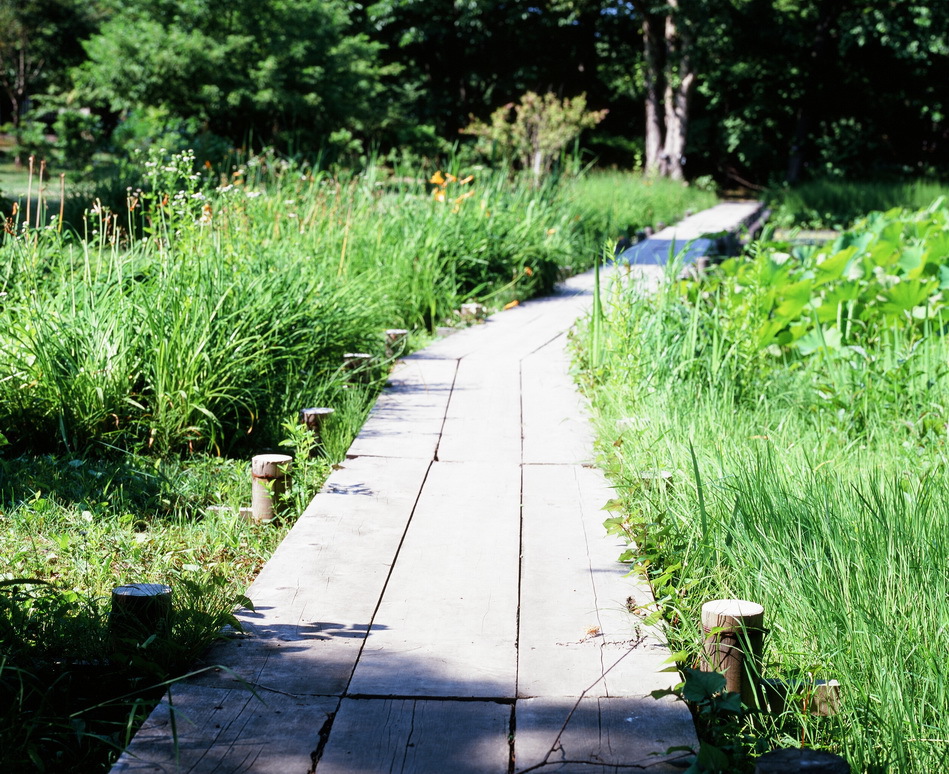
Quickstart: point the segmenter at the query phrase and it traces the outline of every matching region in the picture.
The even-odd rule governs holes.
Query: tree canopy
[[[50,92],[70,95],[71,104],[90,109],[132,142],[143,141],[132,126],[176,124],[186,136],[212,136],[239,148],[272,145],[285,152],[313,154],[334,148],[403,146],[423,153],[465,140],[462,130],[530,92],[570,99],[584,95],[591,109],[609,114],[584,140],[605,163],[638,164],[658,173],[688,178],[708,174],[754,185],[809,176],[934,173],[949,163],[946,84],[949,80],[949,4],[902,0],[485,0],[238,0],[223,5],[206,0],[106,0],[81,4],[76,0],[1,0],[0,5],[0,119],[17,126],[29,105]]]

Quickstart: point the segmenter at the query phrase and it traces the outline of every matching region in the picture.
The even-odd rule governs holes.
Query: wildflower
[[[436,171],[428,182],[437,186],[445,186],[445,179],[440,171]]]

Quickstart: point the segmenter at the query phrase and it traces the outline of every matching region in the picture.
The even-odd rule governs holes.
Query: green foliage
[[[607,111],[586,111],[586,94],[560,100],[553,92],[540,95],[527,91],[516,103],[509,103],[491,113],[490,124],[474,119],[462,132],[474,135],[487,142],[483,152],[494,156],[495,149],[506,163],[517,162],[522,170],[530,169],[536,179],[549,173],[555,161],[565,148],[585,130],[594,127],[605,118]]]
[[[279,143],[283,149],[316,148],[341,126],[368,137],[385,119],[385,112],[379,110],[380,79],[387,71],[377,63],[378,46],[362,35],[348,33],[348,12],[342,3],[304,0],[268,0],[262,3],[232,3],[224,10],[199,2],[117,4],[97,34],[84,43],[88,59],[73,73],[81,98],[121,115],[158,111],[172,125],[189,126],[190,142],[205,132],[230,139],[233,144]]]
[[[383,329],[409,327],[412,347],[425,340],[464,301],[475,298],[496,307],[548,289],[559,275],[589,264],[600,242],[590,223],[578,217],[575,180],[537,187],[512,183],[507,174],[479,168],[417,176],[375,168],[335,176],[266,153],[233,168],[209,169],[189,153],[169,155],[156,150],[139,158],[139,184],[125,191],[119,214],[99,202],[84,216],[82,235],[53,225],[37,229],[15,221],[0,250],[0,431],[11,440],[0,455],[0,554],[11,577],[26,578],[6,608],[9,636],[0,646],[8,659],[0,677],[7,715],[0,711],[0,753],[14,770],[43,765],[54,771],[61,760],[100,770],[114,746],[121,747],[163,687],[228,623],[242,592],[352,442],[388,369]],[[142,637],[122,648],[120,674],[91,671],[80,661],[99,662],[108,639],[102,602],[116,584],[144,581],[167,583],[173,590],[172,636]],[[246,462],[213,454],[218,449],[244,455],[265,448],[286,448],[295,456],[284,523],[256,524],[237,517],[249,491]],[[317,446],[297,421],[301,407],[334,407]],[[342,355],[353,350],[376,356],[367,381],[352,378],[342,369]]]
[[[664,620],[699,716],[722,716],[706,727],[699,770],[741,770],[742,762],[770,747],[802,745],[830,749],[843,755],[855,770],[934,771],[944,763],[949,697],[945,661],[934,655],[947,648],[945,542],[938,537],[946,528],[949,383],[942,283],[947,253],[947,208],[939,201],[924,210],[874,213],[836,241],[821,248],[759,243],[747,257],[727,261],[702,280],[680,280],[673,268],[656,294],[647,296],[620,276],[604,294],[604,318],[599,324],[599,368],[592,369],[593,323],[581,339],[580,373],[600,416],[599,456],[617,487],[606,528],[629,542],[622,558],[651,581],[657,602],[646,621]],[[728,698],[694,682],[701,604],[722,597],[755,600],[767,610],[763,676],[785,681],[792,699],[770,703],[768,713],[721,714],[711,701]],[[828,717],[812,713],[814,684],[831,678],[840,683],[840,712]],[[727,767],[711,748],[728,754]]]
[[[614,243],[635,241],[645,228],[653,228],[660,223],[672,223],[682,218],[687,211],[698,211],[713,205],[718,201],[713,191],[660,178],[647,178],[637,174],[627,172],[590,170],[570,184],[572,204],[584,228],[590,232],[612,239]]]
[[[900,182],[868,182],[829,180],[823,179],[795,186],[773,189],[767,196],[774,211],[768,222],[778,226],[789,227],[844,229],[852,227],[856,221],[873,211],[885,211],[898,207],[922,210],[940,196],[949,195],[949,185],[925,179]]]

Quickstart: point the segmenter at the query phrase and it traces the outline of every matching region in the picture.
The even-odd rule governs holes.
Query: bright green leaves
[[[827,355],[853,346],[866,347],[898,331],[914,342],[932,333],[944,317],[949,317],[943,292],[949,287],[949,209],[939,203],[915,214],[897,210],[872,214],[860,225],[861,231],[843,234],[831,244],[816,250],[796,249],[792,253],[780,252],[777,245],[763,246],[751,262],[734,259],[724,262],[718,272],[700,286],[683,286],[683,295],[694,305],[711,304],[741,324],[731,323],[732,334],[751,329],[754,347],[787,357],[809,357],[820,353]]]

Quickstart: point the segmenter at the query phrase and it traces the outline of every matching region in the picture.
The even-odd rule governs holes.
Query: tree
[[[34,97],[52,87],[63,87],[67,80],[66,73],[71,66],[81,61],[83,54],[79,41],[95,29],[97,17],[95,5],[77,0],[1,0],[0,5],[0,89],[4,99],[0,101],[0,123],[7,119],[12,125],[15,134],[19,134],[24,113]]]
[[[235,143],[277,143],[285,150],[317,147],[338,129],[369,135],[385,114],[379,109],[383,68],[378,61],[379,45],[348,30],[349,18],[342,3],[332,0],[237,0],[221,6],[208,0],[142,0],[117,6],[99,33],[85,43],[88,60],[75,71],[76,84],[87,99],[121,115],[152,107],[171,117],[196,119],[205,130],[230,139]]]
[[[490,124],[476,120],[462,131],[485,139],[498,146],[509,159],[518,161],[522,170],[530,169],[536,183],[545,174],[549,173],[557,156],[586,129],[591,128],[602,121],[608,111],[586,111],[586,95],[561,100],[550,92],[542,96],[528,91],[516,104],[509,103],[492,112]]]
[[[372,36],[386,46],[385,60],[402,65],[397,84],[404,96],[407,114],[418,123],[430,125],[439,136],[453,137],[469,123],[471,114],[486,120],[497,105],[515,101],[526,92],[553,93],[564,99],[586,93],[591,105],[601,107],[609,95],[609,89],[599,77],[598,66],[610,53],[605,37],[615,29],[604,23],[601,0],[555,0],[543,4],[524,0],[378,0],[366,9]]]
[[[645,66],[645,109],[646,115],[645,172],[680,180],[684,179],[685,154],[692,97],[696,83],[696,76],[692,62],[692,37],[688,29],[688,22],[680,16],[679,0],[670,0],[662,16],[645,8],[642,12],[642,31]]]

